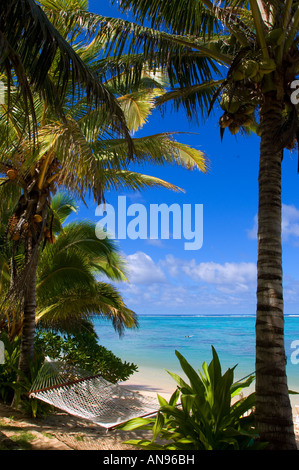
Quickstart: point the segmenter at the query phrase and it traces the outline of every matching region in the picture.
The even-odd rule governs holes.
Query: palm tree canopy
[[[66,94],[71,92],[75,100],[84,95],[90,106],[104,103],[111,114],[120,133],[126,136],[130,152],[132,151],[130,139],[122,111],[114,97],[102,84],[82,59],[49,20],[40,6],[33,0],[16,0],[10,1],[6,0],[2,2],[0,14],[0,71],[3,75],[2,80],[6,82],[8,93],[8,104],[10,104],[10,90],[12,86],[17,84],[23,96],[25,105],[34,118],[34,100],[33,91],[38,91],[57,112],[62,113],[62,102]],[[83,5],[86,2],[79,2]]]
[[[224,113],[219,123],[222,135],[227,126],[233,135],[240,130],[246,133],[253,131],[259,133],[258,118],[254,111],[259,109],[263,101],[263,93],[277,92],[284,103],[284,119],[282,128],[277,130],[277,142],[281,147],[293,148],[296,140],[298,113],[297,107],[290,99],[292,90],[290,85],[299,72],[298,30],[299,18],[297,3],[291,0],[287,2],[258,0],[213,2],[209,0],[190,0],[186,8],[186,2],[179,0],[170,1],[156,0],[120,0],[118,4],[121,11],[131,13],[141,24],[134,23],[120,19],[102,17],[100,35],[109,39],[110,43],[106,50],[120,55],[123,50],[133,54],[143,52],[151,64],[152,68],[161,67],[167,70],[171,86],[170,91],[157,99],[157,104],[164,105],[170,101],[176,108],[183,106],[190,118],[210,112],[214,102],[219,101]],[[278,76],[283,76],[283,80],[277,80]]]
[[[36,319],[38,324],[44,327],[66,332],[71,332],[79,328],[83,321],[97,315],[109,318],[117,331],[122,334],[125,328],[132,328],[138,326],[137,318],[134,312],[127,307],[116,288],[104,280],[121,281],[126,280],[124,262],[118,253],[117,249],[113,242],[106,238],[99,240],[95,234],[95,225],[86,221],[80,221],[66,225],[53,244],[46,246],[40,257],[37,275],[37,310]]]
[[[67,94],[62,104],[64,119],[58,119],[45,101],[36,96],[34,102],[34,113],[39,126],[37,137],[38,144],[33,148],[29,138],[21,132],[24,126],[24,103],[18,99],[17,91],[11,88],[11,107],[8,124],[5,113],[1,120],[0,144],[3,149],[0,171],[5,174],[9,171],[16,174],[15,185],[21,185],[25,193],[33,182],[31,175],[38,171],[39,175],[36,183],[39,191],[51,183],[52,187],[62,185],[69,191],[75,192],[80,198],[92,194],[99,203],[105,192],[112,188],[141,189],[148,186],[163,186],[177,190],[178,188],[158,178],[142,175],[131,169],[126,137],[121,139],[117,134],[118,126],[106,103],[100,103],[91,109],[86,96],[75,101],[71,98],[72,84],[69,84]],[[105,71],[110,70],[110,76],[104,84],[105,88],[115,99],[124,116],[130,134],[134,134],[146,123],[155,105],[156,98],[163,95],[167,86],[166,75],[160,72],[153,74],[143,62],[138,86],[128,79],[130,75],[128,68],[115,75],[110,61],[102,58],[103,42],[96,33],[98,18],[88,12],[86,1],[62,0],[56,2],[45,0],[40,2],[45,11],[64,41],[69,41],[78,56],[89,68],[94,75],[102,79],[105,75]],[[131,140],[134,144],[134,163],[143,163],[147,161],[157,164],[171,163],[206,171],[206,161],[203,153],[175,141],[175,134],[170,133]],[[53,66],[48,75],[53,85],[58,81]],[[1,106],[6,114],[8,110],[7,106]]]

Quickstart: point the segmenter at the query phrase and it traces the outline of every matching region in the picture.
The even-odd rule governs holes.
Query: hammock
[[[131,391],[118,384],[113,384],[104,379],[101,375],[86,376],[86,372],[72,368],[61,362],[47,360],[40,370],[29,394],[29,398],[35,398],[75,416],[89,420],[96,424],[105,428],[110,429],[133,418],[148,416],[155,414],[159,408],[158,400],[146,397],[135,391]]]

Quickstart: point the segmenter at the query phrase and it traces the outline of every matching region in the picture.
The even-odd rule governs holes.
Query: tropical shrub
[[[0,400],[5,403],[10,405],[14,402],[14,407],[19,407],[24,411],[34,417],[48,414],[51,411],[52,407],[35,399],[29,399],[28,394],[31,388],[31,386],[45,358],[40,354],[36,354],[33,361],[30,362],[30,373],[28,377],[23,374],[18,368],[19,357],[20,353],[20,338],[16,337],[11,341],[5,332],[3,332],[0,337],[4,344],[5,350],[5,360],[4,364],[0,364]],[[22,380],[17,381],[18,375]]]
[[[16,380],[17,374],[17,368],[19,359],[20,349],[20,339],[15,336],[14,340],[10,341],[7,334],[3,332],[0,337],[1,341],[4,343],[5,355],[5,360],[4,364],[0,364],[0,398],[2,402],[10,404],[13,398],[14,392],[14,385]]]
[[[123,361],[101,345],[98,344],[98,338],[95,332],[87,328],[72,335],[65,335],[61,336],[49,331],[39,331],[36,336],[36,349],[42,352],[44,356],[49,356],[52,360],[63,359],[67,364],[75,366],[87,371],[91,374],[100,374],[108,381],[114,383],[127,380],[138,368],[135,364]]]
[[[189,383],[176,374],[169,372],[178,385],[169,401],[158,395],[160,408],[155,417],[141,418],[132,419],[120,426],[121,429],[130,431],[138,429],[148,430],[152,431],[152,439],[129,440],[125,443],[149,450],[229,450],[256,449],[261,447],[256,440],[258,436],[254,426],[254,415],[253,410],[255,402],[254,392],[245,398],[240,398],[232,404],[232,398],[240,394],[241,390],[251,384],[255,377],[251,376],[242,382],[234,382],[234,367],[229,369],[222,375],[221,365],[216,350],[212,346],[213,358],[209,365],[202,363],[203,373],[197,373],[182,355],[177,351],[175,352],[183,371],[189,380]]]
[[[87,329],[85,332],[79,333],[75,336],[67,335],[63,337],[51,332],[42,330],[38,331],[36,337],[36,345],[34,359],[30,362],[29,366],[30,371],[28,376],[18,369],[18,365],[20,352],[20,339],[16,337],[13,341],[10,341],[6,333],[2,333],[0,339],[4,342],[5,350],[5,363],[0,365],[0,400],[5,403],[11,405],[13,401],[14,407],[18,407],[33,417],[44,416],[50,413],[53,407],[34,398],[29,398],[28,395],[37,376],[44,362],[46,356],[50,356],[53,360],[58,359],[62,359],[72,366],[72,365],[86,370],[92,374],[101,374],[107,380],[114,383],[118,381],[122,381],[127,380],[129,376],[137,370],[137,366],[132,363],[124,362],[110,351],[97,343],[97,335],[92,331]]]

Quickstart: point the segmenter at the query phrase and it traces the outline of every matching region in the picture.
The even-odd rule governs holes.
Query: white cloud
[[[249,231],[248,229],[248,237],[251,239],[255,239],[257,238],[258,224],[258,216],[256,215],[255,214],[253,226]]]
[[[215,287],[220,291],[228,293],[239,291],[246,291],[256,283],[256,264],[252,263],[240,262],[241,263],[227,262],[222,264],[211,261],[207,262],[196,263],[195,259],[187,260],[177,259],[169,254],[161,264],[168,272],[173,277],[178,277],[182,280],[186,275],[194,281],[216,286]]]
[[[286,240],[291,236],[299,237],[299,210],[293,205],[287,205],[283,204],[282,207],[282,236],[284,240]]]
[[[190,262],[183,267],[184,272],[195,280],[200,279],[201,281],[213,284],[229,284],[236,285],[245,284],[256,280],[256,265],[253,263],[231,263],[227,262],[223,264],[212,262],[203,262],[197,265],[194,259]]]
[[[239,311],[254,308],[256,279],[256,265],[252,263],[224,263],[206,262],[196,263],[196,259],[187,260],[169,255],[155,262],[148,254],[140,251],[126,257],[128,265],[130,283],[118,285],[128,305],[138,313],[146,311],[150,313],[198,313],[232,311],[233,307]]]
[[[131,284],[149,284],[162,282],[166,282],[165,276],[162,270],[153,260],[150,256],[143,252],[137,252],[134,254],[126,256],[127,263],[127,267],[129,280]]]
[[[299,237],[299,211],[294,205],[290,205],[282,204],[282,221],[281,225],[282,231],[282,241],[287,241],[291,237]],[[257,237],[258,221],[257,214],[254,218],[254,223],[252,229],[248,230],[248,234],[249,238],[254,239],[258,238]]]

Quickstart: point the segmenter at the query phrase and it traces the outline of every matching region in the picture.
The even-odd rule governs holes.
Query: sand
[[[8,406],[0,403],[0,450],[4,449],[13,450],[23,448],[31,450],[118,450],[138,450],[134,447],[123,444],[126,439],[145,437],[147,433],[138,431],[136,433],[117,430],[107,430],[86,420],[75,417],[58,410],[44,418],[35,419],[26,417],[23,413]],[[130,388],[151,396],[156,395],[156,391],[167,399],[173,390],[161,388],[155,391],[145,383],[137,384],[134,379],[125,384],[127,388]],[[299,450],[299,427],[296,431],[297,441]],[[27,442],[27,447],[22,446],[25,438]]]
[[[107,430],[91,423],[86,420],[74,417],[58,410],[45,418],[47,419],[34,419],[26,417],[24,414],[6,405],[0,404],[0,450],[15,450],[20,448],[31,450],[133,450],[132,446],[122,444],[126,439],[138,437],[135,433],[122,432],[117,430],[105,431]],[[28,443],[25,448],[22,444],[25,438]]]

